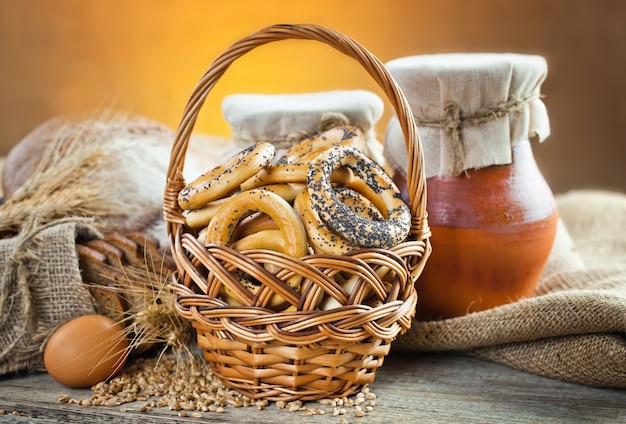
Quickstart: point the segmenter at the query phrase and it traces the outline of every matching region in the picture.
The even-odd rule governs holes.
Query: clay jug
[[[540,99],[540,87],[547,73],[546,60],[537,56],[502,54],[462,54],[422,56],[398,59],[386,65],[405,93],[415,116],[424,150],[427,184],[427,207],[433,251],[417,284],[419,297],[417,319],[444,319],[499,306],[532,296],[549,256],[556,232],[558,214],[552,192],[536,164],[531,147],[531,139],[545,140],[550,131],[545,107]],[[402,137],[396,121],[391,119],[385,141],[385,154],[395,182],[406,191],[406,166],[402,161]]]

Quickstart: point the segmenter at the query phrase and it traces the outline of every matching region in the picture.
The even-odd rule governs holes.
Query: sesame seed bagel
[[[291,205],[278,195],[270,191],[259,189],[241,192],[233,196],[218,209],[208,226],[205,242],[207,244],[215,243],[227,246],[231,244],[234,231],[240,221],[255,212],[262,212],[268,215],[277,225],[285,240],[285,254],[294,257],[300,257],[307,254],[306,233],[302,223]]]
[[[261,230],[246,236],[232,243],[231,247],[238,251],[244,251],[256,249],[266,249],[283,252],[285,249],[284,239],[281,230]]]
[[[367,182],[362,179],[357,175],[348,167],[340,167],[331,173],[331,181],[333,184],[333,188],[342,187],[350,189],[358,193],[365,199],[370,202],[373,207],[383,216],[383,220],[387,218],[387,208],[385,203],[374,188],[370,187]],[[339,196],[340,191],[336,189]]]
[[[294,208],[299,215],[306,229],[309,244],[316,253],[339,255],[362,248],[362,246],[357,245],[335,233],[324,224],[316,213],[311,207],[311,199],[307,190],[302,191],[304,192],[299,193],[294,202]],[[375,219],[382,220],[384,218],[378,209],[363,195],[351,189],[341,186],[335,188],[338,199],[358,215],[368,219]]]
[[[178,203],[182,209],[195,209],[200,208],[211,202],[239,189],[240,184],[252,177],[260,171],[274,159],[275,149],[271,143],[260,142],[234,155],[231,159],[207,172],[196,179],[179,192]]]
[[[360,246],[333,232],[323,223],[315,211],[311,208],[311,198],[308,190],[303,190],[296,198],[294,202],[294,208],[300,216],[307,233],[308,241],[315,253],[337,255],[341,255],[354,250],[358,250]]]
[[[259,231],[270,230],[279,230],[278,226],[269,216],[262,212],[256,212],[242,219],[234,230],[231,237],[231,241],[237,241],[240,239]]]
[[[207,226],[221,205],[227,201],[228,201],[228,196],[208,203],[204,206],[200,208],[185,210],[183,214],[187,225],[191,228],[196,229],[202,228]]]
[[[307,185],[311,198],[311,207],[325,224],[335,232],[353,243],[364,247],[381,248],[388,249],[402,242],[409,235],[411,223],[411,215],[408,207],[402,199],[401,194],[389,176],[374,162],[357,149],[353,147],[336,146],[321,153],[310,163],[307,176]],[[340,201],[331,182],[331,173],[342,166],[350,168],[356,175],[375,191],[385,205],[385,211],[380,211],[388,217],[384,220],[374,220],[362,217],[357,214],[346,205]]]
[[[302,190],[306,189],[306,185],[305,181],[300,183],[281,183],[271,184],[260,187],[260,188],[271,191],[277,194],[290,203],[294,203],[293,202],[295,198]]]
[[[298,183],[305,183],[306,181],[308,170],[308,163],[299,163],[297,164],[285,164],[267,165],[264,168],[247,180],[241,183],[240,187],[241,191],[249,190],[275,184]]]
[[[337,198],[357,215],[366,219],[380,221],[386,219],[375,205],[366,196],[359,192],[348,187],[335,185],[335,193],[337,194]]]
[[[366,143],[363,132],[359,128],[352,126],[336,126],[320,133],[310,138],[304,140],[290,148],[278,161],[280,163],[308,163],[316,157],[320,153],[332,147],[340,145],[345,146],[353,146],[362,151],[365,149]]]

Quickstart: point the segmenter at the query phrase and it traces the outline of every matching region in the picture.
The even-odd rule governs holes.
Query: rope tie
[[[472,113],[465,113],[457,102],[449,102],[445,104],[443,117],[439,118],[416,117],[416,122],[417,126],[443,129],[449,133],[452,139],[454,156],[454,168],[453,172],[456,174],[465,169],[465,160],[462,136],[462,129],[474,127],[497,120],[505,116],[524,109],[532,101],[540,98],[539,93],[534,92],[521,97],[515,97],[505,102],[501,102],[493,106],[481,108]]]

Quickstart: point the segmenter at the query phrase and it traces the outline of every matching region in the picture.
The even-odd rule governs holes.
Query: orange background
[[[331,27],[359,41],[383,61],[414,54],[449,52],[508,52],[540,54],[547,58],[550,71],[543,89],[552,125],[552,136],[543,144],[533,146],[539,164],[555,193],[575,188],[608,188],[626,191],[624,124],[626,120],[626,2],[619,0],[534,0],[516,1],[482,0],[360,0],[303,2],[271,0],[260,1],[158,0],[0,0],[0,155],[6,154],[25,134],[50,117],[72,112],[90,112],[109,107],[140,114],[176,128],[189,93],[212,60],[234,41],[266,25],[281,23],[314,23]],[[238,60],[210,94],[196,128],[200,132],[229,136],[229,128],[221,116],[220,105],[223,96],[237,92],[277,93],[362,88],[382,94],[356,62],[319,43],[288,40],[262,47]],[[390,113],[388,109],[377,130],[382,135]]]

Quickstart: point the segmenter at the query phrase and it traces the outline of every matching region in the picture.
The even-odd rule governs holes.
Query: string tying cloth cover
[[[540,93],[541,86],[547,75],[547,64],[544,57],[533,55],[487,53],[483,54],[468,53],[413,56],[391,60],[386,66],[405,94],[415,117],[424,152],[426,177],[439,176],[455,176],[469,169],[477,169],[495,165],[510,164],[512,160],[511,147],[521,140],[536,137],[543,142],[550,134],[549,118]],[[398,121],[394,116],[388,125],[385,139],[384,154],[391,167],[406,175],[407,166],[405,142]]]

